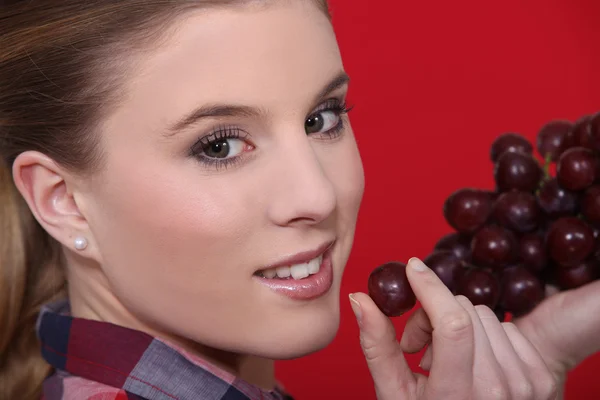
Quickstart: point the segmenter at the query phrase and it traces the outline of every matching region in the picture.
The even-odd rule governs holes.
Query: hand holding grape
[[[517,378],[504,368],[517,358],[543,360],[558,381],[562,382],[569,369],[600,349],[600,190],[600,113],[580,119],[574,123],[558,119],[543,126],[538,134],[536,148],[545,162],[543,166],[534,158],[532,145],[521,135],[510,133],[499,136],[491,146],[490,157],[494,163],[495,191],[467,188],[457,190],[448,197],[443,206],[444,218],[455,231],[441,238],[425,261],[449,293],[438,296],[451,303],[448,294],[459,295],[454,301],[469,313],[475,334],[484,337],[475,346],[473,363],[483,365],[495,374],[512,380]],[[434,315],[443,308],[443,304],[430,301],[435,285],[426,289],[408,273],[408,279],[423,307],[411,316],[400,344],[395,343],[393,327],[373,311],[371,318],[379,323],[369,329],[380,334],[363,343],[367,359],[377,352],[370,365],[377,387],[394,387],[382,378],[394,379],[396,390],[415,390],[422,394],[426,388],[437,387],[439,381],[418,376],[412,386],[406,386],[410,376],[405,370],[400,377],[397,371],[406,369],[401,352],[421,350],[431,333],[438,357],[432,359],[430,349],[423,360],[426,366],[443,365],[440,347],[449,343],[434,339],[442,329]],[[372,271],[369,284],[370,295],[381,311],[388,316],[400,315],[414,306],[409,285],[398,271],[391,273],[393,262]],[[507,313],[513,315],[515,325],[500,325]],[[546,299],[548,286],[560,292]],[[508,345],[498,326],[502,327],[512,344]],[[555,177],[550,172],[553,161],[557,164]],[[389,364],[387,375],[378,364]],[[439,367],[437,371],[453,376],[452,372]],[[488,320],[489,314],[497,316],[494,325]],[[379,398],[394,398],[391,391]],[[369,304],[370,299],[364,297],[363,302]]]
[[[361,345],[374,381],[378,400],[394,400],[441,399],[448,400],[508,398],[513,399],[555,399],[556,382],[537,351],[511,323],[501,324],[489,307],[475,306],[463,296],[454,296],[432,270],[428,268],[419,259],[411,259],[407,265],[400,263],[388,263],[374,270],[369,279],[369,295],[358,293],[351,296],[352,307],[357,317],[361,333]],[[430,371],[429,376],[413,373],[408,366],[404,357],[403,352],[416,352],[430,343],[430,350],[423,360],[423,368]],[[397,316],[413,307],[417,298],[423,307],[412,314],[399,343],[396,338],[396,333],[388,316]]]

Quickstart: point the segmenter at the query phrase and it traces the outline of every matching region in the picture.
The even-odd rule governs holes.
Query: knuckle
[[[458,311],[444,315],[440,321],[440,335],[446,339],[456,341],[472,336],[473,328],[473,323],[469,314],[464,310],[462,311]]]
[[[360,344],[364,355],[368,363],[376,363],[386,358],[396,356],[399,351],[400,351],[399,344],[394,335],[391,332],[387,332],[379,338],[368,338],[362,335],[360,337]]]
[[[472,306],[472,303],[466,296],[462,295],[456,295],[455,298],[458,302],[464,305],[468,305]]]
[[[474,308],[478,315],[479,315],[480,319],[492,319],[497,320],[497,318],[494,313],[488,306],[484,305],[476,305]]]
[[[502,385],[495,385],[488,387],[489,399],[492,400],[509,400],[510,396],[506,388]]]
[[[533,399],[534,397],[534,388],[532,383],[526,380],[518,383],[516,388],[515,389],[516,395],[518,399]]]
[[[547,399],[554,399],[558,397],[559,391],[559,387],[558,383],[554,377],[549,371],[545,375],[539,378],[536,378],[536,382],[539,387],[538,391],[542,394],[542,398]]]

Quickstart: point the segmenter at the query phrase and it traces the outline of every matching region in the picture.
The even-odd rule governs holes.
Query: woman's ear
[[[39,224],[54,238],[67,248],[84,256],[99,261],[99,256],[88,222],[82,214],[76,202],[72,192],[75,181],[70,173],[56,163],[52,159],[41,153],[33,151],[28,151],[19,155],[13,163],[13,177],[16,187],[24,198]]]

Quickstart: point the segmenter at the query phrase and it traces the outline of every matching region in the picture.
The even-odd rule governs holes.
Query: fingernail
[[[415,257],[414,257],[409,260],[409,264],[413,270],[417,271],[418,272],[423,272],[427,270],[428,269],[426,265],[419,259]]]
[[[351,307],[360,326],[361,322],[362,324],[362,312],[361,307],[359,303],[353,296],[353,294],[349,294],[349,298],[351,306]]]

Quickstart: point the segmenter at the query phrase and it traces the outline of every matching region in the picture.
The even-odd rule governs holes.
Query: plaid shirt
[[[42,354],[46,361],[54,367],[55,371],[44,383],[42,400],[175,400],[292,400],[280,388],[270,391],[262,390],[207,362],[183,350],[145,333],[103,322],[74,318],[69,315],[69,302],[64,301],[44,306],[37,321],[37,332],[42,344]]]

